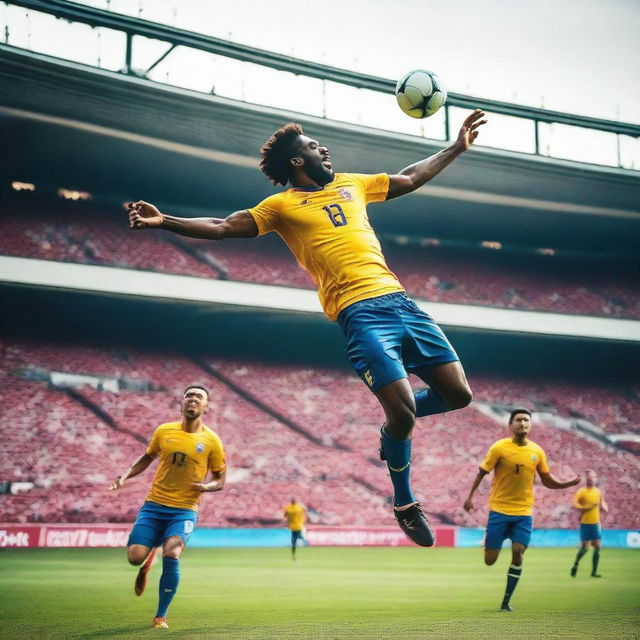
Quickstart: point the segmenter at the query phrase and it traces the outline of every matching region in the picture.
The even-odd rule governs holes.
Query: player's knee
[[[465,385],[454,390],[452,393],[448,394],[446,401],[449,406],[453,409],[460,409],[469,405],[473,398],[473,394],[469,386]]]
[[[402,405],[394,410],[388,418],[388,423],[390,423],[394,432],[408,436],[413,428],[416,418],[415,409],[406,405]]]
[[[136,566],[140,565],[144,562],[146,558],[146,554],[141,553],[137,551],[131,550],[127,550],[127,559],[130,564]]]
[[[489,566],[493,565],[497,561],[498,555],[498,554],[491,552],[485,552],[484,559],[486,565]]]
[[[175,558],[179,558],[182,552],[184,545],[181,538],[176,537],[172,537],[165,541],[163,548],[163,557]]]

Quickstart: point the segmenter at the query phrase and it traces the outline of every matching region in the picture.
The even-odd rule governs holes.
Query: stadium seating
[[[127,233],[126,216],[120,222],[91,215],[87,221],[80,215],[56,215],[54,221],[47,221],[40,216],[27,216],[9,219],[3,217],[1,227],[0,254],[79,263],[111,266],[213,278],[218,277],[215,270],[170,243],[161,235]]]
[[[64,213],[47,214],[25,211],[21,216],[1,217],[0,254],[131,268],[210,278],[222,277],[233,280],[313,289],[313,281],[297,264],[285,245],[273,235],[256,241],[228,240],[223,243],[192,241],[166,233],[133,233],[128,230],[124,211],[119,218],[114,211],[102,216],[100,210],[75,210],[71,208]],[[389,265],[412,296],[430,301],[626,318],[640,319],[640,298],[637,279],[623,269],[591,264],[583,260],[531,255],[513,258],[494,251],[478,251],[404,246],[390,241],[385,243],[384,249]]]
[[[375,399],[353,375],[342,370],[235,361],[209,357],[199,364],[180,354],[114,350],[36,342],[0,342],[0,455],[0,481],[33,483],[33,487],[15,495],[0,495],[3,517],[9,521],[130,521],[144,498],[150,482],[150,472],[133,480],[118,494],[106,492],[106,485],[144,451],[145,445],[156,425],[176,418],[184,385],[198,380],[210,389],[211,409],[205,422],[221,435],[226,447],[230,469],[226,491],[203,499],[201,522],[220,525],[271,524],[279,521],[281,506],[294,496],[312,508],[316,521],[328,524],[392,524],[389,502],[390,486],[384,466],[377,458],[378,429],[383,417]],[[416,427],[412,468],[415,488],[436,521],[472,526],[483,525],[488,481],[482,485],[475,514],[466,514],[461,507],[478,465],[491,442],[505,435],[504,414],[497,420],[492,417],[499,408],[521,404],[554,413],[568,422],[578,414],[606,431],[628,412],[629,423],[636,422],[638,406],[617,391],[574,386],[548,387],[536,382],[483,378],[472,381],[476,399],[468,409],[421,420]],[[535,422],[532,438],[546,449],[554,474],[563,479],[592,467],[599,473],[611,510],[605,526],[629,528],[637,525],[633,506],[640,482],[640,457],[565,425],[563,429],[543,419]],[[570,505],[570,492],[546,490],[537,483],[537,526],[574,527],[577,515]],[[70,377],[65,384],[64,373],[87,375],[84,387]]]

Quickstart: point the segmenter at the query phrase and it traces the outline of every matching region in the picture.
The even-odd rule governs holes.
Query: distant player
[[[146,587],[147,575],[153,561],[155,548],[162,546],[163,568],[159,583],[159,602],[152,628],[168,628],[166,617],[167,610],[176,592],[179,580],[179,558],[197,522],[198,503],[203,493],[221,491],[224,486],[226,470],[225,455],[222,442],[214,432],[204,425],[201,418],[208,408],[208,391],[200,385],[192,385],[185,390],[182,402],[182,421],[162,424],[155,431],[146,452],[109,486],[109,490],[121,489],[126,480],[143,472],[155,458],[160,457],[150,493],[138,514],[128,541],[127,558],[132,565],[142,565],[135,582],[135,593],[140,596]],[[212,481],[205,483],[208,472],[211,472]]]
[[[151,204],[141,201],[129,204],[130,226],[134,229],[160,228],[189,237],[217,240],[236,237],[250,238],[273,231],[282,237],[299,262],[314,278],[322,306],[329,319],[338,322],[346,338],[348,356],[354,369],[379,400],[386,417],[381,433],[380,456],[386,461],[394,489],[394,514],[400,526],[410,539],[423,547],[434,544],[433,532],[409,484],[411,437],[416,418],[466,407],[472,395],[458,356],[440,328],[405,295],[402,285],[386,265],[379,242],[368,220],[366,205],[415,192],[473,145],[484,122],[484,112],[476,109],[464,122],[453,144],[432,156],[412,164],[394,175],[378,174],[334,173],[328,149],[304,134],[301,125],[290,123],[277,130],[262,147],[260,169],[273,183],[292,187],[265,199],[253,208],[236,212],[225,218],[180,218],[162,213]],[[407,374],[417,375],[430,386],[414,395]],[[385,151],[381,145],[370,149],[371,154],[383,155]]]
[[[512,437],[499,440],[491,446],[474,481],[464,507],[467,512],[473,512],[472,499],[484,476],[494,470],[489,503],[490,510],[486,532],[484,557],[486,565],[493,565],[498,558],[504,540],[508,538],[512,540],[512,562],[508,572],[506,591],[501,606],[501,610],[511,612],[510,600],[521,575],[524,554],[529,544],[532,531],[532,511],[534,502],[533,487],[536,470],[544,486],[551,489],[563,489],[580,483],[579,476],[568,482],[560,482],[551,475],[544,450],[527,438],[531,425],[531,412],[525,409],[517,409],[511,412],[509,423]]]
[[[298,541],[304,542],[304,537],[303,532],[306,519],[306,511],[304,507],[295,500],[295,498],[292,498],[290,504],[286,505],[283,510],[284,516],[291,533],[291,545],[292,559],[295,560],[295,556],[297,544]]]
[[[598,578],[602,577],[597,571],[600,557],[601,543],[600,509],[608,513],[608,507],[601,492],[597,487],[597,474],[592,470],[588,470],[586,477],[586,486],[577,490],[573,499],[573,506],[581,512],[580,531],[581,545],[570,572],[571,577],[576,577],[579,561],[586,554],[590,544],[593,548],[591,577]]]

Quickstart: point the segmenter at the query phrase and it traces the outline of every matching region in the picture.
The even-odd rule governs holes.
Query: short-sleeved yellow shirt
[[[155,431],[146,452],[151,457],[160,456],[152,487],[146,499],[162,505],[176,508],[197,510],[202,493],[191,488],[193,483],[205,482],[208,472],[220,472],[225,470],[226,466],[223,444],[217,434],[204,425],[201,431],[193,433],[185,432],[180,421],[159,425]]]
[[[490,510],[509,515],[532,515],[534,501],[533,486],[536,471],[543,473],[549,473],[545,451],[541,447],[533,442],[529,441],[523,446],[516,445],[511,438],[504,438],[494,443],[490,448],[485,459],[480,466],[485,471],[494,473],[489,500],[489,506]]]
[[[294,504],[288,504],[283,509],[284,514],[287,519],[290,530],[295,531],[299,531],[303,529],[305,521],[305,510],[303,506],[298,503]]]
[[[389,176],[385,173],[373,175],[338,173],[326,187],[311,190],[292,188],[269,197],[248,211],[253,217],[261,235],[274,231],[281,236],[301,266],[309,272],[318,288],[319,299],[326,314],[333,321],[345,307],[361,300],[404,290],[397,278],[387,266],[378,240],[369,222],[366,207],[368,203],[386,200],[389,188]]]
[[[575,508],[585,508],[590,506],[591,508],[581,513],[581,524],[598,524],[600,521],[600,511],[601,493],[599,489],[595,487],[582,487],[575,492],[573,501]]]

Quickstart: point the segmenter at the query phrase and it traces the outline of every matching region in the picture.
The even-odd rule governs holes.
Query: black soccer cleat
[[[400,527],[404,532],[408,538],[418,545],[426,547],[430,547],[434,545],[435,539],[433,531],[429,523],[428,519],[423,512],[420,504],[417,502],[407,508],[400,510],[394,507],[394,515]]]
[[[570,571],[570,574],[573,579],[574,578],[576,577],[577,571],[577,566],[573,565]]]
[[[500,610],[502,612],[513,612],[513,609],[509,603],[502,603]]]

